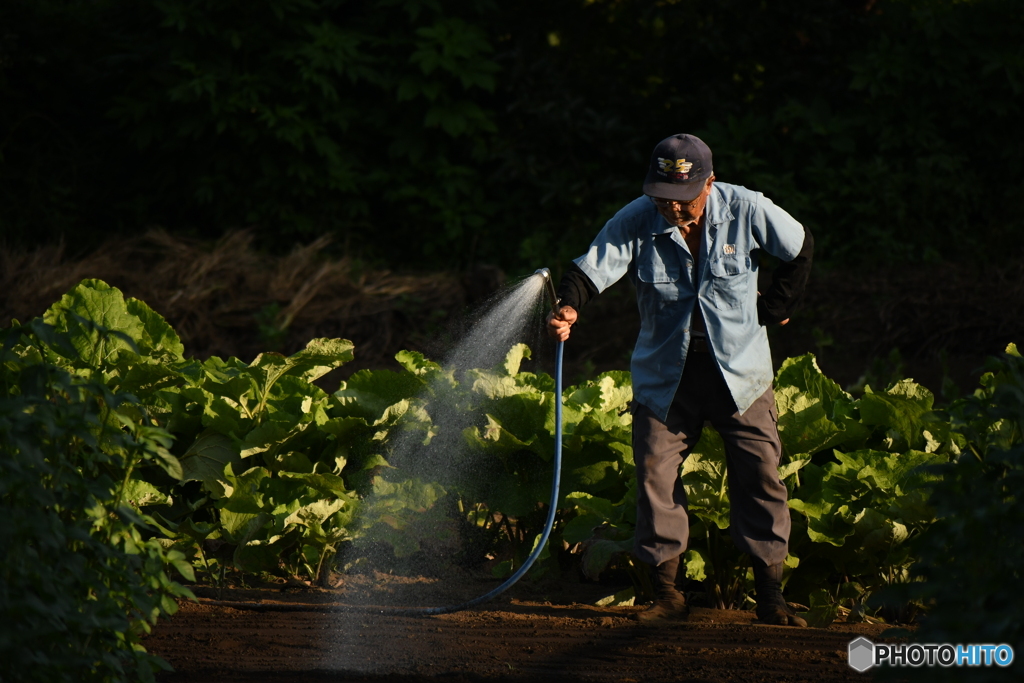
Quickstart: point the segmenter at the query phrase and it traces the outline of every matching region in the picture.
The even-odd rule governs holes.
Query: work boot
[[[679,621],[686,620],[689,615],[689,609],[686,604],[684,595],[677,590],[676,583],[681,558],[677,556],[653,568],[652,572],[655,592],[655,602],[644,611],[637,613],[636,618],[639,622],[650,625],[670,621]]]
[[[756,598],[756,615],[761,622],[773,625],[786,625],[802,627],[807,627],[807,622],[796,614],[787,604],[784,599],[781,591],[783,566],[781,563],[768,566],[755,559],[754,563],[754,574]]]

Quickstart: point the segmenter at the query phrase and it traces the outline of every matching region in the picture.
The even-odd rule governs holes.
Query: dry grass
[[[393,366],[393,354],[404,348],[424,351],[431,358],[441,358],[443,333],[454,326],[468,307],[487,297],[503,283],[500,271],[483,268],[469,277],[444,272],[416,275],[361,269],[350,260],[325,257],[326,238],[297,247],[289,255],[270,255],[254,250],[250,233],[235,231],[213,245],[185,240],[156,229],[136,239],[111,243],[84,258],[71,259],[60,244],[24,252],[0,251],[0,327],[38,315],[83,278],[99,278],[144,301],[167,318],[185,342],[188,356],[233,355],[248,360],[266,349],[293,353],[315,337],[344,337],[356,343],[356,360],[337,373],[343,376],[361,368]],[[813,351],[819,353],[824,371],[845,385],[853,383],[864,370],[898,349],[907,367],[902,371],[937,390],[945,373],[951,373],[965,389],[973,386],[984,357],[999,353],[1009,341],[1024,343],[1024,263],[982,268],[943,264],[874,270],[815,269],[803,309],[786,328],[773,328],[773,352],[777,359]],[[638,328],[635,302],[628,286],[620,285],[587,307],[566,351],[566,375],[572,382],[601,370],[626,368]]]
[[[808,297],[808,309],[830,330],[836,344],[854,344],[877,355],[898,347],[907,356],[972,353],[997,354],[1010,342],[1024,344],[1024,264],[1016,263],[995,267],[967,267],[954,264],[920,265],[869,272],[849,270],[826,272],[816,277]]]
[[[111,243],[81,259],[70,259],[62,244],[43,246],[31,251],[3,251],[0,255],[0,327],[39,315],[84,278],[98,278],[149,304],[167,319],[184,341],[187,355],[204,358],[210,355],[235,356],[246,359],[273,348],[288,353],[303,347],[311,337],[345,337],[356,343],[357,362],[353,368],[386,364],[398,349],[421,346],[445,322],[460,315],[471,298],[463,279],[451,273],[405,275],[383,270],[362,270],[349,259],[328,259],[322,254],[329,241],[326,237],[295,248],[291,253],[277,257],[255,251],[250,232],[233,232],[211,245],[179,238],[161,230],[153,230],[136,239]]]

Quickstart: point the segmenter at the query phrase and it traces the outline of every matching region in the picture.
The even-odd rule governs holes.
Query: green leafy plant
[[[114,391],[101,382],[76,376],[46,360],[54,349],[73,354],[76,340],[39,320],[0,331],[0,445],[0,510],[5,522],[0,528],[0,657],[4,661],[5,681],[153,681],[153,672],[170,666],[145,652],[139,640],[160,617],[176,613],[176,599],[192,595],[167,575],[171,566],[187,580],[194,580],[192,569],[181,553],[166,549],[152,536],[153,526],[130,505],[139,492],[131,486],[132,474],[153,468],[172,480],[181,476],[181,465],[169,452],[171,434],[147,420],[134,419],[142,407],[134,396]],[[93,357],[128,340],[92,325],[81,325],[92,344],[77,348]]]
[[[277,570],[281,563],[314,579],[322,579],[339,544],[347,539],[354,502],[340,475],[346,458],[329,426],[328,410],[339,403],[311,382],[352,358],[352,344],[342,340],[313,339],[304,350],[287,357],[274,353],[262,354],[251,363],[214,357],[202,362],[184,359],[181,341],[165,321],[141,301],[123,298],[119,291],[98,280],[85,280],[49,309],[42,318],[66,334],[70,343],[64,347],[44,347],[45,356],[80,376],[96,378],[114,389],[131,391],[139,398],[131,418],[163,424],[175,436],[181,474],[175,479],[153,471],[128,471],[124,484],[136,493],[136,505],[152,515],[175,551],[183,552],[210,576],[229,567],[253,572]]]
[[[921,642],[955,642],[1008,643],[1018,650],[1024,645],[1024,631],[1020,616],[1024,611],[1024,600],[1019,589],[1024,558],[1024,505],[1020,494],[1024,480],[1024,361],[1015,345],[1010,344],[1002,357],[990,359],[977,391],[951,405],[952,422],[968,439],[962,453],[952,461],[931,466],[928,471],[935,480],[928,500],[939,518],[914,546],[916,561],[910,570],[915,581],[896,587],[880,596],[879,601],[915,602],[929,609],[913,637]],[[1010,671],[981,670],[972,672],[971,680],[1004,680]],[[930,679],[955,680],[953,673],[940,670],[929,673]],[[1014,661],[1013,672],[1024,670]]]
[[[935,519],[935,513],[927,504],[927,490],[934,479],[921,466],[945,461],[958,452],[963,441],[933,409],[932,393],[908,380],[895,383],[882,393],[865,386],[865,393],[858,401],[822,374],[810,355],[784,361],[776,378],[779,425],[785,453],[790,462],[782,470],[797,468],[791,483],[790,507],[797,513],[791,538],[791,554],[799,560],[799,568],[790,577],[790,594],[811,605],[809,620],[817,625],[827,624],[843,610],[863,613],[865,600],[882,587],[909,580],[909,567],[914,558],[909,541],[924,532]],[[890,618],[909,618],[908,614],[889,613]]]

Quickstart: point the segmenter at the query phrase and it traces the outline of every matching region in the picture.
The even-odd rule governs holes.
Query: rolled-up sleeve
[[[591,280],[600,293],[623,277],[628,271],[633,261],[636,242],[636,230],[638,211],[644,206],[639,198],[622,209],[607,222],[594,240],[585,254],[573,261]]]
[[[784,261],[791,261],[800,254],[804,243],[805,233],[803,226],[788,213],[762,194],[757,193],[755,202],[750,205],[751,214],[749,223],[752,227],[755,239],[763,250]]]

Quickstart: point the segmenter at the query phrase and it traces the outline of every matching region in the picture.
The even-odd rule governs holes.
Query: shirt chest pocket
[[[710,270],[712,278],[712,289],[715,306],[720,309],[729,309],[741,306],[748,297],[750,285],[751,261],[749,255],[733,254],[724,256],[710,263]]]
[[[651,284],[660,284],[677,282],[680,278],[682,269],[678,246],[671,239],[669,234],[654,235],[640,246],[639,255],[637,262],[637,275],[641,281]]]

